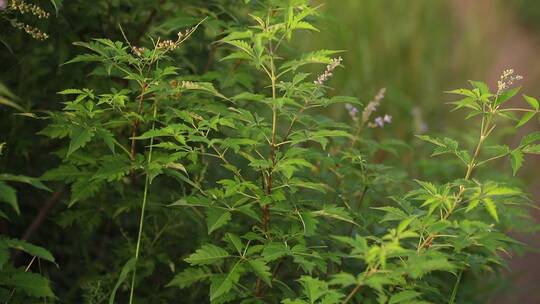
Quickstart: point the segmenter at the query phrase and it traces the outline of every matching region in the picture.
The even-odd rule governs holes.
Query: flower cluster
[[[18,11],[22,14],[26,14],[29,13],[39,18],[40,19],[44,18],[48,18],[50,15],[49,13],[45,11],[40,7],[34,4],[29,4],[23,1],[15,0],[11,0],[10,5],[9,3],[10,9]],[[0,7],[4,6],[5,8],[5,1],[2,0],[0,3]]]
[[[375,112],[377,108],[380,104],[381,100],[384,98],[386,90],[385,88],[381,88],[378,92],[377,94],[368,104],[364,109],[362,113],[362,123],[365,123],[369,121],[369,119],[373,112]]]
[[[379,127],[383,128],[385,124],[390,124],[392,121],[392,116],[386,114],[382,117],[376,117],[373,122],[368,123],[368,127],[372,128]]]
[[[350,116],[354,121],[358,121],[358,114],[359,110],[351,104],[347,103],[345,106]]]
[[[166,50],[167,51],[176,49],[178,46],[177,42],[170,40],[163,40],[165,41],[160,41],[156,46],[157,50],[158,49]]]
[[[144,52],[147,49],[143,47],[139,47],[133,46],[131,49],[134,54],[139,57],[141,57]]]
[[[342,61],[342,57],[337,57],[339,58],[333,58],[327,66],[325,72],[318,77],[314,82],[317,85],[323,85],[333,74],[332,72],[339,66]]]
[[[177,41],[180,42],[186,39],[187,38],[194,32],[195,28],[188,28],[190,29],[186,29],[184,32],[180,31],[177,33],[177,37],[178,37]]]
[[[522,79],[524,78],[520,75],[514,74],[514,70],[512,69],[506,69],[508,70],[504,70],[498,82],[498,88],[497,95],[498,95],[505,90],[507,90],[513,83]]]
[[[43,40],[41,41],[48,39],[49,35],[36,28],[31,26],[27,24],[25,24],[21,22],[16,21],[12,23],[14,27],[18,29],[23,30],[29,35],[33,38],[37,40]]]
[[[6,0],[0,0],[0,11],[3,10],[5,10],[7,8],[7,4]]]

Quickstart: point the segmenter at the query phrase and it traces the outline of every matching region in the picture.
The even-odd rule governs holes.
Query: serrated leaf
[[[499,219],[495,202],[490,198],[488,197],[489,198],[484,198],[483,203],[487,211],[493,219],[497,222],[499,222]]]
[[[78,127],[72,131],[70,144],[68,149],[67,156],[69,156],[77,150],[83,147],[91,140],[94,135],[94,131],[88,128],[84,128]]]
[[[329,283],[331,285],[339,285],[344,288],[354,285],[358,284],[358,282],[355,277],[351,274],[343,272],[340,272],[340,273],[333,275],[332,278]]]
[[[106,129],[99,129],[97,132],[98,136],[102,139],[109,149],[114,155],[115,152],[115,145],[116,141],[114,137],[113,133]]]
[[[182,81],[181,86],[182,89],[187,90],[200,91],[205,92],[218,97],[228,100],[228,98],[223,95],[216,90],[212,83],[206,82],[198,82],[186,81]]]
[[[198,265],[204,265],[213,264],[222,260],[230,256],[228,252],[221,248],[211,244],[206,244],[203,246],[184,260],[193,266]]]
[[[229,222],[231,219],[231,213],[228,211],[220,209],[210,208],[206,210],[206,219],[208,231],[208,234],[210,234],[214,231],[218,229]]]
[[[29,296],[34,297],[48,297],[46,298],[54,297],[54,293],[53,293],[48,279],[38,274],[21,270],[8,274],[3,275],[0,279],[0,285],[7,285],[17,289],[16,290],[24,293]]]
[[[86,94],[83,90],[77,89],[65,89],[65,90],[58,92],[58,94],[63,95],[73,95]]]
[[[326,217],[335,219],[356,225],[357,225],[352,218],[348,212],[343,207],[339,207],[334,205],[327,205],[320,210],[311,212],[313,215],[318,216]]]
[[[238,251],[239,255],[242,255],[242,251],[244,248],[244,246],[241,239],[236,235],[232,233],[227,233],[226,232],[225,237],[235,248]]]
[[[226,275],[222,275],[214,276],[211,281],[210,292],[210,300],[212,301],[228,292],[232,289],[233,285],[238,282],[240,278],[241,266],[241,261],[238,261],[233,267]]]
[[[93,177],[93,179],[100,179],[110,181],[108,182],[119,180],[130,172],[131,164],[129,160],[126,156],[122,155],[113,155],[111,156],[106,156],[103,161],[100,167]]]
[[[524,147],[523,147],[522,151],[525,153],[530,154],[540,154],[540,144],[535,144],[533,145],[528,145]]]
[[[272,285],[272,280],[271,276],[270,267],[266,264],[264,260],[260,259],[256,259],[254,260],[248,260],[248,263],[258,277],[264,282],[271,287]]]
[[[174,277],[172,281],[167,284],[166,287],[176,286],[182,289],[190,286],[195,283],[208,279],[212,276],[212,273],[209,273],[200,268],[187,268],[187,269],[179,273]]]
[[[388,303],[391,304],[395,304],[407,302],[405,303],[411,303],[410,301],[418,298],[421,294],[420,292],[409,290],[404,290],[406,291],[399,292],[393,295],[390,299]]]
[[[521,150],[515,150],[510,153],[510,156],[511,164],[513,171],[513,175],[515,175],[519,169],[520,169],[523,164],[523,158],[524,160],[523,153]]]
[[[309,299],[310,303],[314,303],[328,292],[328,287],[327,283],[316,278],[311,277],[307,276],[302,276],[299,280],[303,287],[304,293]]]
[[[521,141],[519,146],[522,147],[533,143],[540,140],[540,132],[533,132],[523,137]]]

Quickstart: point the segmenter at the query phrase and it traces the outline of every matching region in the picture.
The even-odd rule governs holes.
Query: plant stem
[[[278,110],[274,101],[272,107],[272,129],[270,151],[270,155],[269,155],[272,166],[268,172],[266,185],[265,190],[266,195],[271,195],[273,182],[273,169],[275,166],[276,139],[277,127],[277,122]],[[275,101],[276,98],[276,86],[275,67],[272,55],[271,57],[270,75],[272,94],[272,100]],[[265,232],[267,231],[270,219],[270,211],[268,205],[263,205],[263,223],[262,225]]]
[[[143,197],[141,209],[141,214],[139,224],[139,228],[136,246],[135,255],[135,260],[132,278],[131,283],[129,303],[132,304],[134,295],[136,275],[137,265],[138,260],[140,253],[142,235],[144,224],[144,219],[145,211],[147,203],[147,199],[149,187],[151,183],[149,174],[146,172],[144,192],[143,193]],[[150,143],[149,154],[147,163],[148,165],[151,163],[152,157],[154,137],[152,136],[150,139]],[[155,121],[157,114],[157,104],[154,104],[152,130],[156,129],[155,128]]]
[[[460,271],[456,280],[452,293],[451,297],[449,301],[449,304],[454,304],[457,295],[457,291],[460,283],[463,272],[463,271],[464,270]]]
[[[356,285],[354,289],[350,292],[342,303],[342,304],[346,304],[347,303],[360,291],[364,284],[360,283]],[[375,265],[374,267],[367,271],[364,275],[364,280],[361,281],[363,281],[377,271],[379,265]]]
[[[135,136],[136,138],[137,129],[140,123],[138,119],[136,119],[133,123],[132,127],[131,136],[131,143],[130,156],[133,161],[135,158],[136,151],[136,147],[135,145],[136,141]],[[139,97],[138,112],[139,116],[141,114],[143,107],[144,97],[146,92],[147,86],[146,84],[143,84],[141,89],[141,93]]]
[[[489,135],[494,128],[491,124],[492,116],[483,115],[482,120],[480,134],[473,156],[467,166],[467,170],[465,175],[464,180],[469,180],[472,174],[475,167],[477,166],[476,161],[480,153],[483,144],[485,140]],[[465,188],[462,184],[458,193],[455,199],[453,204],[447,211],[442,218],[442,220],[447,220],[454,211],[459,203],[461,202],[462,196],[465,191]],[[417,250],[418,254],[424,247],[431,245],[436,236],[435,234],[431,234],[418,246]]]
[[[276,95],[276,83],[275,68],[272,45],[270,45],[270,72],[265,67],[265,70],[270,78],[273,104],[272,105],[272,130],[270,148],[270,153],[269,157],[272,164],[267,173],[266,182],[264,189],[266,195],[270,196],[272,192],[273,182],[273,172],[275,165],[276,144],[277,122],[278,110],[275,103]],[[262,208],[262,228],[265,233],[267,232],[270,220],[270,212],[269,205],[265,204]],[[262,283],[259,277],[256,282],[255,293],[256,297],[261,297],[263,294],[263,290],[261,287]]]

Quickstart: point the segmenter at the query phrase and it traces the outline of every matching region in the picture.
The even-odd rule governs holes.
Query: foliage
[[[74,294],[58,294],[59,298],[92,303],[176,302],[180,299],[187,303],[442,303],[471,302],[461,291],[462,278],[491,276],[505,266],[502,254],[523,246],[508,235],[521,227],[516,221],[527,221],[528,196],[513,184],[475,177],[475,172],[500,158],[509,158],[515,175],[523,164],[523,154],[539,154],[540,133],[527,134],[516,148],[491,142],[498,125],[513,121],[516,130],[538,115],[540,105],[535,98],[523,95],[528,108],[507,108],[507,103],[519,90],[510,87],[519,77],[509,70],[504,73],[495,92],[482,82],[471,81],[472,88],[450,91],[463,98],[453,103],[456,109],[468,109],[467,119],[479,124],[477,142],[472,146],[459,139],[421,135],[417,138],[435,146],[433,156],[448,155],[456,159],[448,163],[464,173],[460,177],[442,182],[411,180],[403,169],[389,167],[383,160],[399,153],[407,144],[395,140],[377,141],[372,134],[392,121],[391,115],[374,117],[384,97],[384,89],[366,104],[352,97],[329,94],[328,79],[341,68],[340,51],[323,49],[297,55],[288,50],[292,40],[302,33],[319,31],[314,22],[319,11],[305,0],[270,0],[235,4],[250,12],[230,22],[212,18],[191,21],[187,29],[142,41],[129,39],[123,28],[123,41],[100,38],[74,44],[85,51],[65,63],[67,67],[87,66],[93,79],[83,86],[66,88],[58,93],[63,102],[61,111],[48,111],[40,135],[57,144],[54,154],[60,164],[49,169],[38,179],[4,174],[0,186],[1,198],[19,213],[15,190],[3,180],[24,182],[47,191],[42,182],[67,185],[69,194],[55,221],[68,233],[75,232],[79,244],[57,250],[73,250],[81,258],[80,266],[67,276],[77,278]],[[217,24],[225,29],[214,43],[215,68],[189,68],[198,61],[177,60],[201,30]],[[26,294],[16,296],[54,297],[46,278],[13,266],[0,274],[0,282]],[[19,249],[44,260],[55,262],[48,250],[5,237],[0,245],[7,259],[7,248]],[[346,108],[351,116],[343,122],[333,120],[320,109]],[[327,66],[320,76],[307,72],[314,67]]]

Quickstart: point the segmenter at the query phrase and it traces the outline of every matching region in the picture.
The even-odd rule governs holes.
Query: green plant
[[[42,260],[55,263],[53,255],[47,250],[43,248],[18,239],[11,239],[2,235],[0,238],[0,301],[7,302],[15,301],[20,302],[24,300],[32,299],[44,297],[51,299],[54,295],[48,279],[40,274],[29,271],[31,266],[37,261]],[[0,173],[0,203],[8,204],[17,216],[21,213],[17,195],[17,190],[9,184],[14,183],[24,183],[43,190],[50,191],[46,186],[37,179],[25,176]],[[26,253],[32,257],[26,267],[18,267],[10,260],[10,250],[15,250]],[[11,212],[0,210],[0,218],[9,221]],[[2,150],[4,143],[0,143],[0,157],[2,154]]]
[[[246,25],[242,19],[228,25],[213,46],[216,58],[221,59],[214,69],[187,69],[191,62],[174,60],[210,19],[175,34],[173,40],[152,37],[147,44],[129,40],[125,32],[123,42],[103,38],[75,44],[88,51],[70,60],[67,65],[87,63],[101,85],[66,89],[59,93],[64,100],[62,111],[48,113],[49,125],[40,133],[62,144],[55,154],[62,163],[42,176],[42,180],[69,184],[70,192],[66,207],[55,220],[61,227],[78,227],[79,244],[71,248],[87,266],[76,274],[84,291],[78,298],[89,302],[130,303],[142,302],[233,303],[465,303],[474,300],[461,292],[463,280],[496,272],[505,261],[499,252],[509,251],[520,245],[506,234],[521,227],[517,220],[528,220],[526,195],[513,184],[476,177],[478,168],[504,157],[510,157],[514,173],[521,167],[524,153],[539,153],[539,133],[528,134],[515,149],[492,142],[494,129],[505,120],[516,120],[518,128],[539,113],[538,100],[524,96],[531,109],[502,107],[519,91],[509,87],[517,78],[512,71],[505,72],[494,94],[485,83],[471,82],[474,88],[451,91],[464,97],[455,107],[470,109],[469,119],[480,120],[479,137],[470,154],[467,144],[448,138],[418,137],[435,145],[434,155],[451,154],[465,172],[454,180],[438,184],[431,181],[410,181],[403,169],[390,167],[385,162],[407,145],[394,140],[378,141],[372,136],[393,120],[389,113],[373,118],[384,98],[384,88],[366,106],[355,98],[330,94],[326,83],[343,63],[338,50],[319,50],[295,56],[288,46],[301,31],[319,31],[313,23],[318,11],[305,0],[245,2],[251,19]],[[321,109],[346,108],[351,119],[341,122],[330,119]],[[319,76],[305,72],[311,64],[327,66]],[[517,119],[514,113],[525,113]]]

